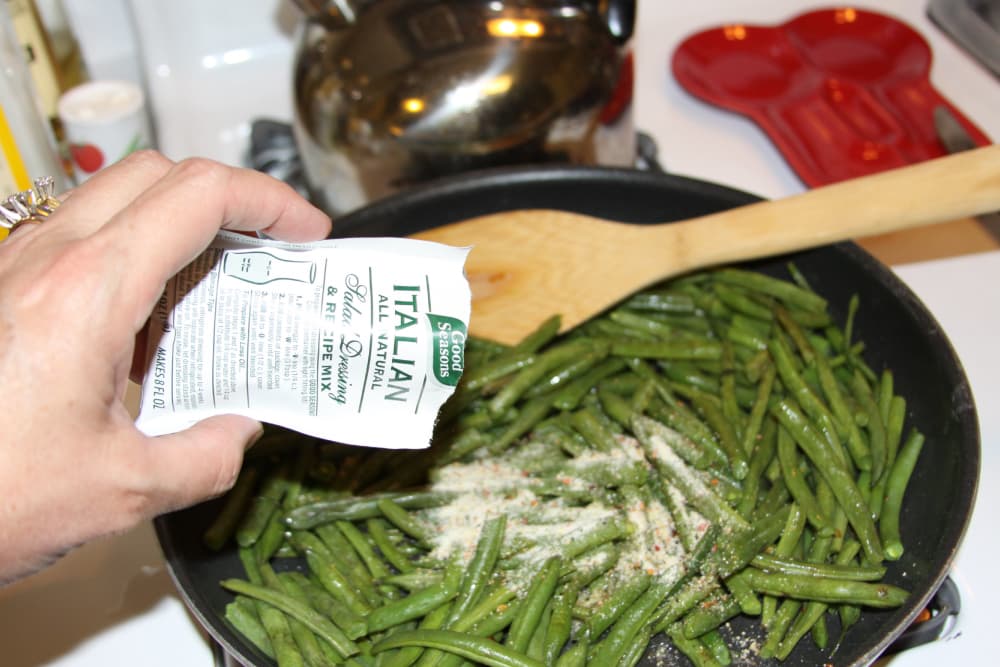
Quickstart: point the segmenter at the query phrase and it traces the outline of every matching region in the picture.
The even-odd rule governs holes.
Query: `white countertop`
[[[139,664],[146,666],[211,666],[209,647],[174,590],[149,524],[121,536],[82,547],[43,573],[0,590],[0,643],[5,667],[110,667]],[[990,482],[1000,474],[1000,412],[992,408],[1000,403],[1000,352],[995,333],[1000,330],[1000,299],[982,286],[1000,284],[1000,251],[984,254],[897,267],[898,274],[910,285],[939,320],[965,365],[979,410],[983,443],[983,477],[976,512],[952,575],[963,592],[963,612],[948,641],[912,650],[886,661],[894,667],[915,667],[946,664],[988,664],[995,654],[992,622],[1000,586],[992,567],[1000,542],[992,533],[985,513],[1000,505],[1000,489]],[[702,0],[686,3],[639,0],[639,23],[635,42],[637,71],[636,123],[656,138],[667,171],[719,182],[772,198],[800,192],[804,187],[761,131],[746,119],[708,106],[687,95],[669,75],[668,61],[677,43],[693,31],[728,22],[777,23],[819,5],[806,5],[796,0]],[[864,5],[907,21],[930,41],[935,55],[931,81],[991,137],[1000,138],[1000,84],[945,37],[924,15],[925,3],[919,0],[881,0]],[[216,145],[199,135],[207,155],[234,162],[241,130],[236,124],[214,133],[221,138]],[[162,147],[177,158],[193,151],[184,143],[184,118],[160,118],[173,144]],[[236,1],[247,18],[250,7],[263,10],[261,21],[288,21],[281,0]],[[239,107],[218,110],[230,123],[235,114],[254,114],[239,97]],[[267,58],[286,58],[289,50],[270,44]],[[287,87],[280,81],[269,87],[273,95]],[[178,0],[177,5],[218,5]],[[270,61],[265,71],[283,72]],[[284,34],[282,30],[263,31],[272,36]]]

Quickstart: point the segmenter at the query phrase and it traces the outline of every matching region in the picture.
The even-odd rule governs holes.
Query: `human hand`
[[[127,529],[157,514],[187,506],[224,492],[235,482],[245,449],[260,435],[261,425],[252,419],[233,415],[211,418],[175,435],[148,438],[137,430],[123,400],[133,359],[136,335],[142,330],[168,279],[205,249],[220,228],[261,232],[286,241],[311,241],[326,237],[331,220],[280,182],[262,174],[199,159],[174,163],[154,152],[139,152],[104,170],[67,195],[64,202],[42,225],[25,225],[0,244],[0,390],[6,415],[0,450],[0,584],[40,569],[79,544]]]

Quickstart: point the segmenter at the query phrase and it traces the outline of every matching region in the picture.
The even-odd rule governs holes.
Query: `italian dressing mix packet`
[[[472,294],[462,269],[469,249],[403,238],[351,238],[292,244],[222,232],[204,253],[169,281],[151,317],[137,427],[149,436],[176,432],[214,414],[241,414],[330,441],[391,449],[414,449],[428,447],[439,408],[454,390],[462,372]]]

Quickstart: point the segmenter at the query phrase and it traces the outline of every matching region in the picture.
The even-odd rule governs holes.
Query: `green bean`
[[[619,663],[620,667],[635,667],[643,657],[649,644],[653,634],[652,627],[648,624],[640,629],[635,639],[627,649]]]
[[[885,574],[885,567],[877,565],[854,566],[825,563],[813,563],[771,554],[762,553],[755,556],[752,562],[753,566],[763,570],[776,573],[806,575],[814,577],[844,579],[858,581],[879,581]]]
[[[654,612],[650,620],[655,632],[661,632],[672,626],[679,619],[719,588],[719,580],[713,576],[702,576],[689,579]]]
[[[729,327],[725,333],[726,340],[749,350],[756,352],[761,351],[766,351],[767,343],[767,338],[763,335],[759,334],[755,329],[749,329],[746,325],[738,326],[734,322],[734,325]],[[754,375],[749,375],[754,381],[758,378]],[[755,355],[748,358],[755,359]],[[760,361],[754,361],[755,365]]]
[[[675,647],[688,658],[695,667],[721,667],[719,662],[715,658],[711,651],[701,642],[695,639],[688,639],[684,634],[680,625],[667,629],[667,633]]]
[[[552,598],[551,607],[551,612],[542,653],[543,662],[548,665],[555,664],[557,658],[564,648],[572,633],[573,610],[581,588],[578,581],[572,579],[560,584]]]
[[[459,655],[470,660],[494,667],[544,667],[542,663],[494,641],[448,630],[436,630],[420,629],[411,631],[398,632],[376,643],[372,648],[373,655],[391,649],[409,646],[418,646],[434,648]]]
[[[633,358],[667,360],[720,360],[722,355],[722,347],[719,343],[706,340],[650,341],[620,339],[612,342],[611,349],[611,354],[616,356]]]
[[[266,527],[253,546],[255,556],[259,562],[263,562],[267,561],[278,552],[285,542],[286,529],[281,512],[273,512]]]
[[[570,422],[573,428],[596,450],[602,452],[610,452],[617,447],[614,437],[595,416],[592,412],[582,408],[571,415]]]
[[[286,476],[288,471],[288,465],[281,465],[265,479],[260,492],[252,500],[236,529],[235,537],[238,544],[242,547],[252,546],[264,531],[271,517],[279,508],[287,486]]]
[[[530,400],[522,406],[515,419],[487,446],[490,453],[495,454],[501,453],[519,438],[527,433],[550,412],[552,396],[541,396]]]
[[[578,588],[584,588],[615,566],[619,558],[619,548],[613,543],[607,542],[591,549],[578,552],[575,558],[586,560],[582,567],[578,560],[570,560],[573,569],[566,576],[570,577]]]
[[[522,653],[527,650],[528,644],[545,608],[553,594],[558,581],[562,561],[561,557],[551,557],[546,560],[533,578],[527,592],[519,614],[514,620],[504,643],[514,651]]]
[[[318,542],[327,548],[321,550],[315,540],[311,539],[311,534],[306,531],[293,532],[289,538],[295,548],[311,549],[324,560],[330,562],[368,606],[378,606],[381,602],[381,596],[376,587],[374,578],[342,531],[333,524],[327,524],[314,529]]]
[[[515,597],[515,593],[502,585],[489,593],[455,623],[445,628],[452,631],[469,633],[476,636],[489,636],[506,626],[515,614],[511,611],[512,607],[505,604]],[[464,661],[459,655],[444,653],[436,649],[432,649],[423,653],[416,664],[421,665],[439,667],[459,667]]]
[[[311,606],[331,620],[344,631],[348,638],[357,640],[367,634],[367,625],[362,616],[355,613],[345,604],[332,595],[319,584],[298,571],[290,571],[277,574],[280,580],[289,579],[303,592]]]
[[[829,644],[829,632],[825,616],[820,616],[811,627],[811,633],[816,647],[821,650],[825,650]]]
[[[343,659],[359,653],[359,647],[344,634],[341,629],[306,604],[282,592],[269,589],[243,580],[230,578],[221,582],[221,586],[236,593],[245,595],[269,604],[301,622],[329,644]]]
[[[892,399],[894,395],[894,373],[889,369],[884,369],[881,374],[877,388],[877,403],[881,420],[884,424],[888,423]]]
[[[651,334],[659,339],[666,339],[671,337],[674,333],[673,328],[666,324],[650,317],[623,309],[617,309],[608,314],[609,319],[627,328],[637,330],[641,332]]]
[[[900,535],[899,520],[904,494],[924,443],[924,436],[918,431],[912,430],[907,438],[889,472],[880,524],[881,536],[885,544],[886,557],[892,560],[897,560],[902,556],[904,549]]]
[[[280,667],[299,667],[304,665],[304,660],[294,639],[288,618],[281,610],[265,603],[254,596],[244,596],[254,598],[257,613],[268,637],[276,660]],[[255,559],[252,549],[248,548],[238,548],[238,555],[246,574],[251,584],[266,591],[260,569],[260,565]]]
[[[647,409],[649,416],[682,434],[696,444],[701,450],[703,455],[710,463],[711,468],[728,466],[728,458],[726,453],[720,445],[713,431],[687,407],[678,404],[672,400],[652,400]]]
[[[367,617],[368,631],[372,633],[387,629],[411,620],[419,619],[431,611],[452,600],[458,593],[457,584],[452,582],[447,575],[442,582],[399,599],[387,603],[371,612]]]
[[[773,365],[769,363],[764,367],[758,387],[757,394],[741,439],[742,448],[747,456],[751,456],[757,439],[760,433],[770,400],[776,375],[776,371]]]
[[[604,318],[600,318],[584,324],[582,330],[588,335],[609,340],[622,339],[633,339],[651,341],[659,340],[656,335],[633,328],[628,327]]]
[[[587,663],[587,656],[589,647],[589,643],[584,637],[559,656],[555,663],[555,667],[584,667]]]
[[[319,644],[319,640],[310,628],[297,619],[289,617],[289,625],[294,641],[299,648],[306,665],[320,665],[326,662]],[[270,566],[261,564],[261,574],[267,586],[284,593],[310,607],[309,601],[304,591],[292,579],[279,579]]]
[[[830,411],[795,369],[791,357],[791,352],[779,336],[775,336],[769,343],[769,348],[782,383],[802,408],[817,425],[824,437],[830,444],[837,464],[847,470],[848,462],[837,433],[835,421]],[[866,463],[870,469],[870,459]]]
[[[490,400],[489,405],[490,412],[495,415],[503,413],[507,408],[513,406],[520,397],[552,370],[572,360],[585,353],[592,352],[597,344],[588,340],[573,340],[555,345],[539,354],[534,363],[524,367]]]
[[[384,519],[376,518],[366,520],[366,527],[372,539],[384,558],[397,570],[402,573],[412,572],[415,568],[410,561],[395,545],[389,538],[386,529],[386,523]]]
[[[723,579],[738,571],[748,564],[755,555],[778,539],[784,526],[791,507],[787,505],[779,510],[772,512],[756,521],[751,528],[733,534],[730,538],[720,543],[715,551],[708,556],[702,571],[713,572]]]
[[[514,374],[525,367],[532,364],[537,360],[537,356],[533,350],[518,350],[509,349],[501,355],[480,366],[468,369],[462,378],[460,387],[471,392],[478,392],[488,385],[500,379]]]
[[[733,425],[726,417],[719,401],[713,396],[696,391],[693,401],[695,407],[718,436],[718,440],[727,457],[730,469],[737,479],[744,479],[748,471],[748,453],[744,451]]]
[[[861,470],[879,468],[883,465],[883,461],[878,457],[882,452],[874,452],[871,447],[878,443],[866,443],[862,437],[857,424],[851,411],[847,406],[846,400],[827,360],[823,355],[817,354],[815,358],[815,365],[823,392],[842,431],[846,432],[846,439],[847,449],[855,465]]]
[[[715,283],[712,287],[716,295],[726,306],[739,313],[761,320],[769,320],[773,317],[770,310],[750,297],[746,293],[735,287],[722,283]]]
[[[711,653],[720,665],[727,666],[732,663],[732,657],[728,647],[724,639],[719,631],[716,629],[705,633],[698,638],[702,643]]]
[[[813,600],[830,604],[848,603],[879,608],[892,608],[902,605],[909,595],[907,591],[887,583],[874,583],[840,579],[815,578],[809,575],[797,575],[775,574],[751,568],[746,571],[747,580],[755,590],[772,595],[803,600]]]
[[[800,460],[795,443],[785,427],[779,427],[777,437],[777,453],[786,485],[792,497],[805,514],[808,521],[819,531],[832,531],[831,520],[820,507],[805,477],[805,470],[800,464]]]
[[[694,639],[717,627],[738,615],[741,611],[739,603],[733,596],[719,590],[714,593],[687,614],[681,622],[683,635],[689,639]]]
[[[387,659],[382,667],[408,667],[418,661],[424,652],[423,646],[409,646],[401,648]],[[450,613],[450,605],[445,604],[431,611],[419,622],[418,629],[423,630],[434,630],[442,628]]]
[[[850,524],[860,538],[864,551],[871,562],[882,562],[884,555],[881,543],[873,520],[859,490],[847,472],[838,463],[830,447],[809,425],[802,414],[789,402],[780,399],[772,408],[772,412],[791,434],[813,464],[830,486]]]
[[[568,411],[576,409],[583,397],[603,380],[622,370],[625,366],[624,360],[620,358],[609,358],[602,361],[581,376],[572,380],[556,392],[552,400],[552,404],[556,409]]]
[[[363,616],[370,612],[371,606],[360,593],[354,583],[349,580],[333,561],[329,560],[317,551],[307,548],[304,553],[310,569],[325,590],[350,608],[353,613]]]
[[[377,494],[364,497],[348,497],[316,502],[300,506],[288,512],[285,517],[285,522],[290,528],[298,530],[310,529],[320,525],[338,520],[361,520],[383,516],[376,503],[381,499],[391,499],[396,504],[405,509],[423,509],[443,506],[452,501],[455,494],[430,491],[413,491],[415,492]]]
[[[806,522],[805,514],[794,502],[787,516],[786,523],[779,539],[773,550],[774,554],[780,556],[790,556],[800,542]],[[762,600],[762,608],[761,612],[762,622],[765,628],[769,628],[774,618],[777,607],[777,599],[772,596],[764,596]]]
[[[665,581],[655,581],[631,604],[623,612],[610,629],[606,637],[593,648],[590,659],[593,664],[602,665],[618,664],[628,649],[630,643],[658,607],[674,588],[674,583]],[[592,634],[595,638],[599,634]]]
[[[527,334],[509,349],[513,353],[526,351],[533,352],[539,350],[554,339],[561,328],[562,321],[560,315],[553,315],[542,322],[532,331]]]
[[[888,460],[886,444],[886,435],[880,409],[863,375],[856,370],[852,377],[852,387],[867,417],[867,428],[869,435],[869,448],[872,462],[871,469],[871,480],[876,483],[882,476],[888,465]]]
[[[629,427],[633,416],[641,413],[627,400],[616,393],[606,389],[602,389],[598,391],[598,398],[605,413],[620,425],[624,427]]]
[[[724,584],[738,604],[742,613],[754,616],[759,616],[762,612],[762,604],[760,599],[748,584],[743,573],[746,570],[742,570],[731,575],[724,580]]]
[[[815,293],[798,286],[793,283],[754,272],[740,269],[728,268],[712,272],[713,279],[724,283],[759,292],[777,298],[792,308],[800,308],[806,311],[821,313],[826,311],[827,301]]]
[[[666,487],[661,477],[654,475],[648,479],[648,485],[656,496],[667,509],[673,521],[674,528],[677,532],[683,548],[688,552],[692,552],[696,547],[699,541],[699,535],[696,524],[701,519],[701,515],[693,516],[695,512],[687,507],[686,501],[681,492],[672,487]]]
[[[750,456],[747,476],[744,478],[742,495],[737,506],[739,513],[745,518],[749,518],[756,506],[759,493],[766,469],[774,459],[776,451],[777,435],[776,421],[769,417],[764,424],[759,439],[755,442]]]
[[[220,550],[234,534],[246,508],[251,501],[256,484],[258,475],[257,468],[250,466],[243,466],[236,482],[225,498],[222,510],[217,514],[212,523],[203,535],[203,542],[210,549],[214,551]]]
[[[466,349],[467,353],[480,354],[485,358],[493,358],[499,354],[509,349],[510,346],[488,339],[476,336],[470,336],[466,343]]]
[[[766,639],[759,652],[760,657],[766,659],[776,655],[788,631],[802,607],[802,602],[797,599],[784,599],[781,603],[767,627]]]
[[[638,435],[641,431],[643,437],[659,439],[669,446],[685,463],[698,470],[705,470],[711,467],[716,461],[694,442],[681,433],[656,420],[636,414],[631,425],[631,430]]]
[[[474,554],[467,567],[461,583],[460,592],[454,605],[447,626],[452,625],[478,601],[495,567],[503,540],[507,523],[506,514],[501,516],[488,518],[483,524]]]
[[[785,660],[810,627],[814,629],[814,635],[819,645],[822,639],[826,627],[823,621],[823,615],[828,607],[827,603],[810,601],[804,607],[784,636],[775,651],[775,656],[780,660]],[[859,543],[852,541],[852,547],[844,550],[837,554],[835,565],[845,567],[853,560],[860,547]],[[820,628],[818,633],[820,637],[816,637],[816,628]]]
[[[658,397],[658,390],[657,383],[652,379],[645,379],[631,396],[630,403],[634,411],[640,414],[645,413],[651,401]]]
[[[595,527],[588,531],[579,532],[564,539],[560,542],[560,549],[563,559],[570,560],[603,545],[631,535],[634,527],[623,517],[616,516],[611,518],[601,520]]]
[[[886,423],[886,451],[887,465],[891,467],[896,458],[902,438],[906,409],[906,400],[899,396],[894,396],[890,402],[889,417]]]
[[[470,607],[463,615],[455,620],[447,629],[459,631],[469,631],[502,608],[507,607],[512,600],[517,596],[517,592],[503,584],[501,584],[484,591],[478,602]]]
[[[575,380],[582,376],[586,376],[589,371],[607,357],[610,349],[608,345],[599,345],[558,367],[552,372],[541,379],[533,386],[523,393],[523,398],[532,398],[562,389]]]
[[[377,579],[388,576],[391,572],[385,562],[381,560],[360,530],[352,522],[339,521],[335,524],[364,564],[371,576]]]
[[[381,583],[399,587],[411,591],[419,590],[440,583],[444,575],[440,570],[434,569],[411,569],[411,572],[389,575],[380,580]]]
[[[377,501],[376,505],[386,519],[402,531],[423,545],[430,545],[432,541],[431,532],[429,528],[423,524],[393,500],[388,498],[382,498]]]
[[[749,526],[744,519],[696,477],[691,474],[690,470],[678,456],[667,446],[656,438],[654,433],[639,428],[636,434],[648,457],[659,472],[683,493],[688,502],[698,511],[710,520],[740,529],[745,529]],[[636,419],[635,424],[639,426],[642,422]]]
[[[695,305],[693,300],[689,295],[663,290],[650,290],[637,293],[628,298],[624,305],[628,308],[642,310],[680,314],[689,314],[695,312]]]
[[[592,637],[599,637],[607,628],[611,627],[624,611],[628,608],[648,589],[653,580],[652,576],[641,571],[634,576],[630,576],[617,587],[608,599],[603,601],[592,616],[588,619],[586,624]]]
[[[246,638],[266,655],[271,658],[275,659],[275,653],[269,637],[257,614],[254,602],[249,598],[238,595],[234,601],[227,604],[224,611],[224,618],[236,631]]]
[[[655,383],[659,395],[662,401],[651,403],[649,407],[651,416],[684,434],[705,449],[706,453],[721,464],[727,463],[727,458],[711,429],[691,410],[682,405],[671,392],[667,382],[648,365],[640,360],[629,360],[628,364],[636,374],[647,380]]]

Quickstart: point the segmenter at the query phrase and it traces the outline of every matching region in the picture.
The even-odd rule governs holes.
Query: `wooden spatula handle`
[[[1000,210],[1000,145],[993,145],[858,179],[818,188],[797,196],[748,206],[674,224],[668,238],[681,252],[670,252],[674,265],[695,268],[778,254],[840,241],[960,218],[990,210]],[[647,230],[653,235],[666,230],[654,227]]]

